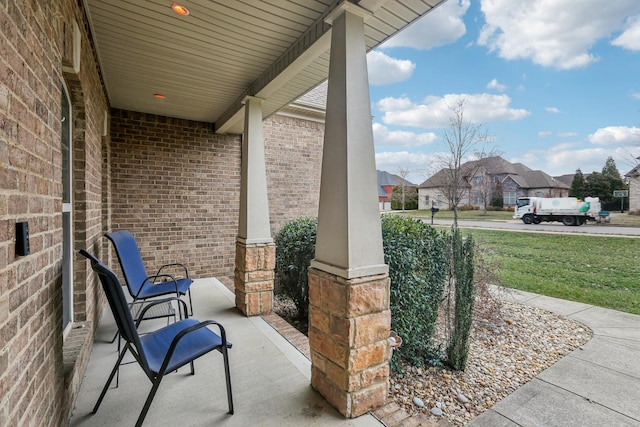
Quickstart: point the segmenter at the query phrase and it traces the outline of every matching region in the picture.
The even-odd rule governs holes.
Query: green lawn
[[[640,241],[634,238],[522,233],[494,230],[464,229],[462,234],[471,234],[478,243],[482,251],[501,265],[497,273],[505,286],[541,294],[595,305],[640,315]]]
[[[481,210],[469,210],[467,211],[459,211],[459,216],[457,217],[461,220],[485,220],[489,221],[494,220],[513,220],[513,212],[505,211],[487,211],[486,214]],[[394,214],[405,215],[417,218],[431,218],[431,210],[411,210],[404,213],[397,211],[393,211]],[[434,218],[439,219],[453,219],[453,211],[449,210],[442,210],[435,214]]]
[[[481,210],[470,210],[468,211],[459,211],[459,220],[484,221],[509,221],[513,220],[513,212],[507,211],[487,211],[486,214]],[[629,215],[626,211],[623,215],[613,210],[610,223],[601,223],[597,226],[607,227],[612,226],[640,227],[640,215]],[[427,219],[431,218],[431,210],[411,210],[404,213],[397,211],[390,212],[393,214],[410,216],[416,218]],[[453,219],[453,211],[449,210],[442,210],[435,214],[434,219]]]

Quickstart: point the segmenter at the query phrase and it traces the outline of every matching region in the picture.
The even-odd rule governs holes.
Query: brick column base
[[[236,241],[236,252],[234,282],[236,299],[236,306],[247,316],[254,316],[272,312],[274,281],[275,257],[275,243],[246,244]]]
[[[387,274],[347,279],[309,267],[309,341],[311,350],[312,368],[311,386],[317,391],[344,416],[350,418],[359,416],[374,408],[383,405],[388,394],[390,349],[388,341],[391,319],[389,307],[389,279]]]

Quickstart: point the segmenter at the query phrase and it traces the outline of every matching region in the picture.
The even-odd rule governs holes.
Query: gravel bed
[[[491,322],[475,319],[470,338],[470,349],[466,371],[460,372],[441,367],[418,368],[401,364],[404,374],[392,373],[390,380],[390,398],[410,414],[421,412],[435,421],[445,419],[455,425],[464,425],[530,380],[564,356],[590,340],[593,333],[583,325],[547,311],[510,302],[502,301],[500,311],[500,320]],[[291,322],[296,312],[292,302],[278,295],[274,300],[274,311],[304,333],[306,326],[300,322]]]
[[[466,370],[462,372],[437,367],[419,368],[403,365],[404,375],[392,373],[391,378],[390,397],[410,414],[422,412],[435,420],[444,418],[455,425],[464,425],[549,367],[565,355],[589,341],[592,335],[591,331],[583,325],[547,311],[510,302],[502,302],[500,321],[491,323],[475,320],[470,339],[470,350]]]

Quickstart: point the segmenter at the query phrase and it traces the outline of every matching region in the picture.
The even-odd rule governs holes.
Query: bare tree
[[[475,183],[474,187],[479,199],[482,204],[483,210],[483,214],[486,215],[487,211],[487,205],[490,204],[494,196],[495,190],[496,192],[497,183],[494,177],[490,176],[486,168],[481,166],[478,170],[474,178],[480,178],[479,182]]]
[[[401,178],[402,178],[401,183],[401,194],[402,212],[405,212],[405,186],[406,178],[410,172],[408,168],[402,167],[398,167],[398,173]]]
[[[461,201],[471,190],[469,179],[473,178],[483,165],[482,159],[497,156],[497,151],[488,145],[493,141],[482,124],[471,122],[465,115],[465,99],[463,98],[455,105],[449,107],[451,114],[448,125],[442,132],[443,139],[447,145],[448,152],[439,159],[444,173],[443,188],[445,196],[454,212],[454,227],[457,227],[458,211]],[[474,159],[478,161],[472,162],[466,161]],[[466,162],[466,167],[462,167]]]

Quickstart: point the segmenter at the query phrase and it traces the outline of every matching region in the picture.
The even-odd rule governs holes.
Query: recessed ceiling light
[[[164,99],[167,97],[163,94],[159,93],[155,93],[154,96],[155,98],[160,99]]]
[[[186,16],[190,13],[188,9],[184,6],[177,3],[173,2],[170,7],[177,14],[182,16]]]

